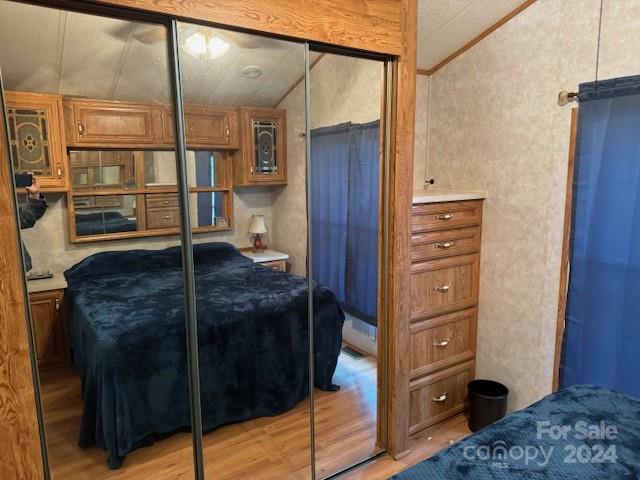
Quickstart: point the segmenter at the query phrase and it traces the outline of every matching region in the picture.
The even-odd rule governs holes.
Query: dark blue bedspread
[[[89,257],[66,272],[70,310],[69,328],[75,364],[82,378],[84,406],[79,441],[82,447],[98,445],[108,451],[108,466],[118,469],[128,452],[152,442],[155,436],[190,427],[190,415],[188,394],[183,285],[180,250],[176,247],[161,251],[136,250],[124,252],[104,252]],[[276,415],[294,407],[308,395],[307,286],[304,278],[273,270],[253,263],[229,244],[209,243],[195,246],[196,279],[201,393],[204,431],[208,431],[224,424],[261,416]],[[341,332],[344,316],[332,291],[317,285],[314,292],[315,385],[322,389],[333,390],[332,380],[341,346]]]
[[[393,477],[398,480],[500,480],[504,479],[561,480],[608,480],[640,478],[640,400],[618,393],[591,386],[580,385],[568,388],[548,396],[527,408],[512,414],[442,451],[425,461]]]

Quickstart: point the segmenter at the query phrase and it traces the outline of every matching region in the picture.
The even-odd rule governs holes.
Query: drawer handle
[[[60,310],[60,302],[58,298],[56,298],[55,301],[55,310],[58,311]]]
[[[433,345],[436,347],[441,348],[445,348],[449,345],[450,341],[450,339],[449,337],[440,342],[435,342]]]
[[[437,242],[434,246],[439,249],[448,249],[454,246],[454,242],[450,241],[452,242],[438,243]]]
[[[77,125],[78,129],[78,133],[80,136],[84,135],[84,127],[81,121],[79,120],[78,119]]]
[[[445,214],[437,215],[436,218],[438,220],[446,221],[450,220],[454,218],[454,214],[452,213],[449,213]]]
[[[164,200],[163,203],[163,204],[168,205],[169,203],[169,201],[168,200]]]
[[[442,293],[446,293],[449,291],[450,287],[450,285],[445,285],[438,287],[434,287],[434,290],[439,292]]]
[[[445,393],[437,397],[433,397],[432,399],[433,403],[440,404],[445,403],[448,397],[448,393],[446,391]]]
[[[169,217],[171,216],[167,215],[163,217],[164,219],[168,220],[171,218]]]

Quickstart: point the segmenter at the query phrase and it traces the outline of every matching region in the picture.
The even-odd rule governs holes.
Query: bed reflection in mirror
[[[88,236],[137,231],[136,200],[136,195],[102,195],[98,196],[74,197],[75,223],[76,236]]]

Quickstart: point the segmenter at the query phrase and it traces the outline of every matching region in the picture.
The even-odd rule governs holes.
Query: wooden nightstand
[[[286,261],[290,256],[284,253],[269,249],[259,252],[254,252],[250,249],[246,250],[241,250],[242,254],[252,259],[255,263],[259,263],[266,267],[281,271],[286,273]]]
[[[39,368],[43,369],[70,364],[70,359],[67,332],[66,315],[64,301],[64,293],[67,286],[67,282],[62,274],[55,274],[52,278],[47,279],[31,280],[27,281],[31,311],[34,340]]]

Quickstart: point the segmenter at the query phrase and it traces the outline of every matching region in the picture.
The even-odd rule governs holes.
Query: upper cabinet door
[[[238,130],[238,114],[237,109],[231,108],[224,108],[193,105],[185,105],[185,121],[186,139],[187,145],[191,148],[207,148],[236,149],[239,145],[237,130]]]
[[[242,108],[241,113],[242,147],[234,166],[234,185],[242,186],[251,185],[282,185],[287,184],[286,111],[282,109],[252,108]]]
[[[37,176],[43,190],[48,191],[64,191],[68,188],[67,176],[66,147],[63,134],[62,113],[62,101],[59,95],[32,93],[14,92],[6,91],[6,111],[12,155],[16,172],[32,172]]]
[[[65,122],[68,144],[74,146],[109,147],[126,147],[157,144],[154,128],[153,116],[153,109],[148,105],[120,102],[93,100],[88,101],[71,99],[64,102],[65,112]]]

